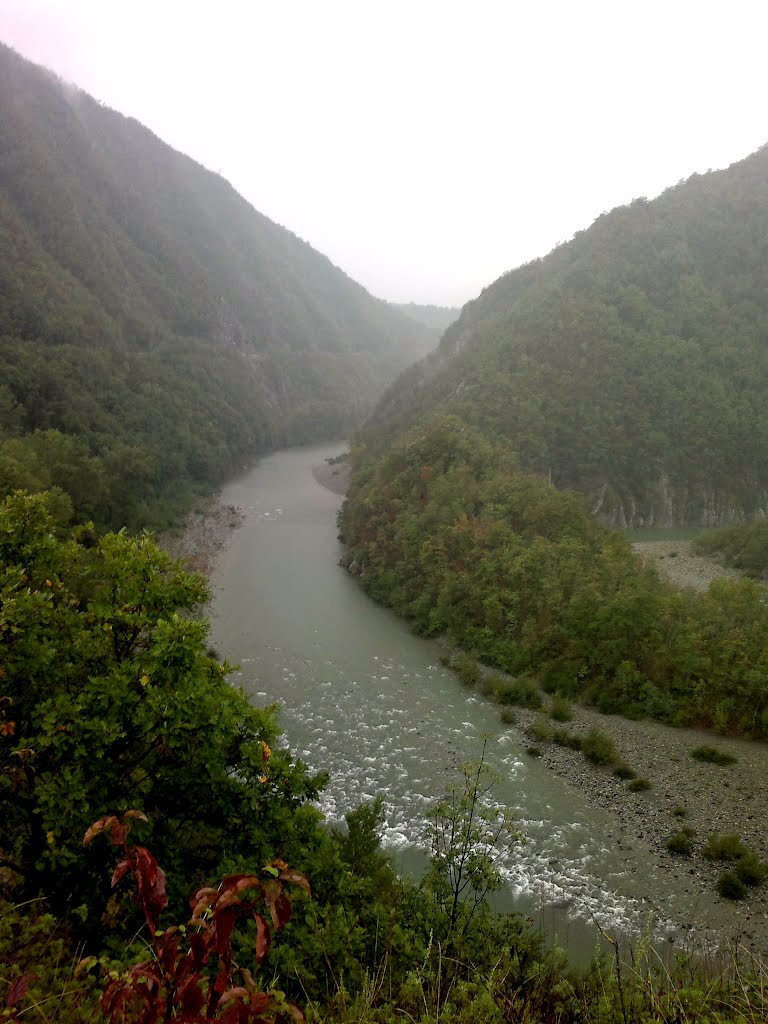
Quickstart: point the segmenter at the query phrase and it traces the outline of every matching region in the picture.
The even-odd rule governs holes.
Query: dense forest
[[[579,490],[602,519],[614,525],[719,525],[762,516],[768,505],[768,343],[768,147],[726,170],[691,177],[650,202],[642,199],[608,213],[551,254],[506,274],[465,307],[459,320],[448,328],[437,351],[404,374],[388,393],[362,437],[369,448],[380,448],[413,426],[416,409],[422,421],[434,413],[450,413],[516,451],[522,467],[545,476],[557,486]]]
[[[165,523],[192,492],[224,479],[251,454],[275,446],[343,436],[358,425],[387,381],[436,342],[430,330],[369,294],[301,240],[256,212],[227,182],[161,142],[140,124],[98,104],[90,97],[0,45],[0,494],[19,488],[56,488],[62,514],[115,527]]]
[[[426,425],[415,427],[375,459],[359,448],[353,455],[352,486],[340,520],[349,560],[359,567],[361,585],[374,598],[396,609],[421,633],[444,635],[455,645],[514,676],[529,675],[551,692],[590,701],[605,711],[768,738],[768,610],[762,585],[752,580],[720,581],[703,594],[679,590],[634,555],[628,537],[597,522],[581,495],[554,488],[548,480],[521,470],[517,456],[505,444],[494,444],[456,417],[436,416]]]

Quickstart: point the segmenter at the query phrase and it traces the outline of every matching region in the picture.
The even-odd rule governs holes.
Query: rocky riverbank
[[[200,572],[210,578],[218,557],[227,544],[232,533],[245,519],[244,510],[233,505],[223,503],[218,495],[214,495],[198,504],[175,529],[163,532],[158,538],[159,543],[175,558],[179,559],[187,569]]]
[[[693,553],[690,540],[676,540],[674,541],[641,541],[633,544],[634,551],[642,558],[655,563],[660,572],[680,587],[701,591],[706,590],[712,581],[718,579],[734,579],[742,576],[737,570],[725,567],[716,562]]]
[[[733,902],[717,895],[718,876],[729,865],[704,859],[701,852],[710,834],[739,834],[744,844],[768,862],[768,745],[717,736],[690,729],[678,729],[647,721],[632,721],[574,705],[572,721],[563,724],[547,720],[548,724],[581,736],[594,727],[612,738],[622,761],[650,783],[650,789],[634,792],[610,768],[591,765],[580,752],[553,743],[529,740],[526,731],[534,721],[547,715],[517,708],[517,723],[511,727],[529,748],[539,749],[542,761],[594,804],[610,811],[617,825],[605,839],[623,849],[641,845],[652,859],[656,876],[666,876],[666,884],[675,894],[668,905],[653,907],[655,917],[660,920],[673,915],[682,925],[723,940],[738,937],[741,944],[763,955],[768,955],[768,882],[749,891],[745,901]],[[684,827],[693,830],[694,855],[688,857],[675,856],[666,849],[669,838]],[[705,744],[738,759],[728,767],[699,761],[691,757],[691,751]]]

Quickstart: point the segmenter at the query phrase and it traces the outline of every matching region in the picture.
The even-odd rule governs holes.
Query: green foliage
[[[505,679],[497,675],[490,675],[483,684],[483,693],[497,703],[507,705],[516,705],[534,709],[541,708],[543,700],[536,682],[529,677],[521,676],[515,679]]]
[[[671,836],[666,845],[669,852],[678,856],[689,857],[692,855],[694,848],[693,838],[695,834],[693,829],[686,827]]]
[[[619,755],[612,738],[599,729],[591,728],[584,736],[581,741],[581,750],[587,760],[596,765],[607,765],[616,763],[619,759]]]
[[[733,764],[737,762],[738,758],[728,753],[710,745],[702,745],[695,748],[690,751],[690,756],[695,759],[702,762],[725,766]]]
[[[732,566],[755,578],[764,580],[768,572],[768,520],[762,518],[751,524],[740,524],[707,531],[696,537],[692,544],[692,549],[699,554],[718,557],[727,565]]]
[[[462,765],[462,782],[451,789],[444,799],[438,802],[428,817],[431,847],[431,863],[423,885],[434,900],[439,937],[445,940],[454,953],[458,950],[460,937],[466,935],[473,921],[485,905],[487,895],[499,889],[502,883],[497,862],[508,847],[521,837],[513,829],[509,815],[489,799],[496,779],[485,761],[484,755],[478,762]]]
[[[702,853],[705,858],[713,860],[734,861],[744,856],[748,851],[739,836],[735,834],[726,834],[720,835],[714,834],[709,836]]]
[[[481,679],[481,671],[477,661],[465,653],[461,652],[450,659],[449,666],[458,676],[463,685],[471,689],[478,685]]]
[[[629,781],[626,788],[631,792],[642,792],[649,791],[652,787],[651,781],[645,777],[638,777]]]
[[[630,766],[622,762],[615,766],[613,774],[620,779],[625,780],[635,779],[636,775],[635,770]]]
[[[717,886],[719,894],[724,898],[731,900],[738,900],[742,899],[746,896],[747,890],[745,885],[735,871],[727,870],[722,872],[719,877]]]
[[[556,694],[553,698],[549,710],[549,714],[552,719],[559,722],[567,722],[572,720],[573,714],[568,700],[560,694]]]
[[[540,717],[533,720],[526,728],[526,733],[528,737],[539,742],[551,742],[554,737],[554,729],[542,718]]]
[[[673,816],[683,818],[687,816],[688,812],[687,808],[681,805],[677,805],[671,809],[671,813]]]
[[[508,725],[514,725],[517,721],[517,715],[514,709],[509,707],[505,707],[501,709],[500,718],[503,724]]]
[[[626,538],[601,528],[576,496],[553,489],[545,480],[521,473],[510,449],[489,441],[456,416],[439,416],[398,439],[383,453],[355,447],[351,487],[340,517],[341,534],[350,557],[366,567],[359,582],[372,597],[396,609],[422,634],[443,634],[480,660],[512,677],[510,683],[491,678],[485,689],[502,702],[540,706],[541,694],[531,675],[534,670],[546,689],[567,699],[592,699],[601,711],[653,718],[673,724],[708,725],[723,732],[768,736],[768,609],[761,586],[750,580],[715,581],[705,593],[681,592],[636,558]]]
[[[735,871],[740,880],[747,886],[756,886],[762,883],[765,879],[768,872],[768,867],[762,862],[754,851],[748,850],[737,859],[735,866]]]
[[[106,901],[104,857],[97,851],[81,852],[81,836],[93,819],[126,806],[140,807],[153,819],[145,834],[178,877],[204,876],[232,858],[267,860],[276,856],[293,857],[316,832],[319,815],[308,805],[317,795],[319,782],[275,745],[278,735],[274,708],[257,709],[226,680],[228,668],[206,654],[207,624],[193,614],[207,596],[203,579],[182,571],[146,534],[134,539],[125,533],[100,535],[90,528],[78,529],[69,540],[55,539],[45,497],[17,495],[0,504],[0,633],[3,655],[0,701],[0,796],[5,810],[0,849],[0,878],[17,899],[45,893],[55,914],[86,907],[83,933],[94,930]]]

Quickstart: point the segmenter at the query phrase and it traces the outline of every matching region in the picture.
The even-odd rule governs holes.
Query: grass
[[[553,698],[549,710],[549,716],[554,720],[560,722],[566,722],[571,721],[573,717],[573,713],[569,703],[562,695],[556,694]]]
[[[619,754],[610,736],[599,729],[593,728],[588,731],[581,741],[581,750],[587,760],[596,765],[616,764],[619,760]]]
[[[725,766],[737,763],[738,758],[711,745],[702,745],[695,748],[690,751],[690,756],[695,759],[701,762],[715,764],[721,766]]]
[[[708,837],[707,843],[701,853],[704,857],[711,860],[734,861],[739,859],[749,852],[740,837],[735,834],[713,834]]]
[[[669,852],[677,856],[689,857],[692,855],[694,848],[693,838],[695,833],[693,829],[686,827],[671,836],[666,845]]]
[[[627,783],[627,790],[633,792],[643,792],[652,789],[652,783],[648,778],[644,777],[636,778]]]

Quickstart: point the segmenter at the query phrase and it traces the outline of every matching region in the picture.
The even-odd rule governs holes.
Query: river
[[[344,813],[380,793],[385,797],[387,825],[384,840],[403,870],[418,871],[427,842],[425,811],[458,777],[461,763],[478,758],[486,741],[486,759],[500,777],[493,796],[510,810],[526,841],[514,844],[502,865],[506,885],[499,904],[528,914],[577,961],[587,958],[595,949],[594,919],[612,933],[639,933],[648,927],[649,895],[658,903],[661,881],[644,851],[620,847],[614,820],[524,752],[523,743],[501,724],[498,708],[467,692],[439,660],[442,650],[436,642],[415,637],[395,615],[371,601],[337,564],[341,553],[335,519],[342,499],[316,482],[310,469],[341,450],[338,444],[287,450],[270,455],[223,489],[222,501],[243,507],[245,518],[218,562],[212,581],[212,639],[220,654],[239,666],[234,678],[256,703],[279,702],[286,743],[309,767],[331,773],[321,806],[330,822],[342,821]]]

